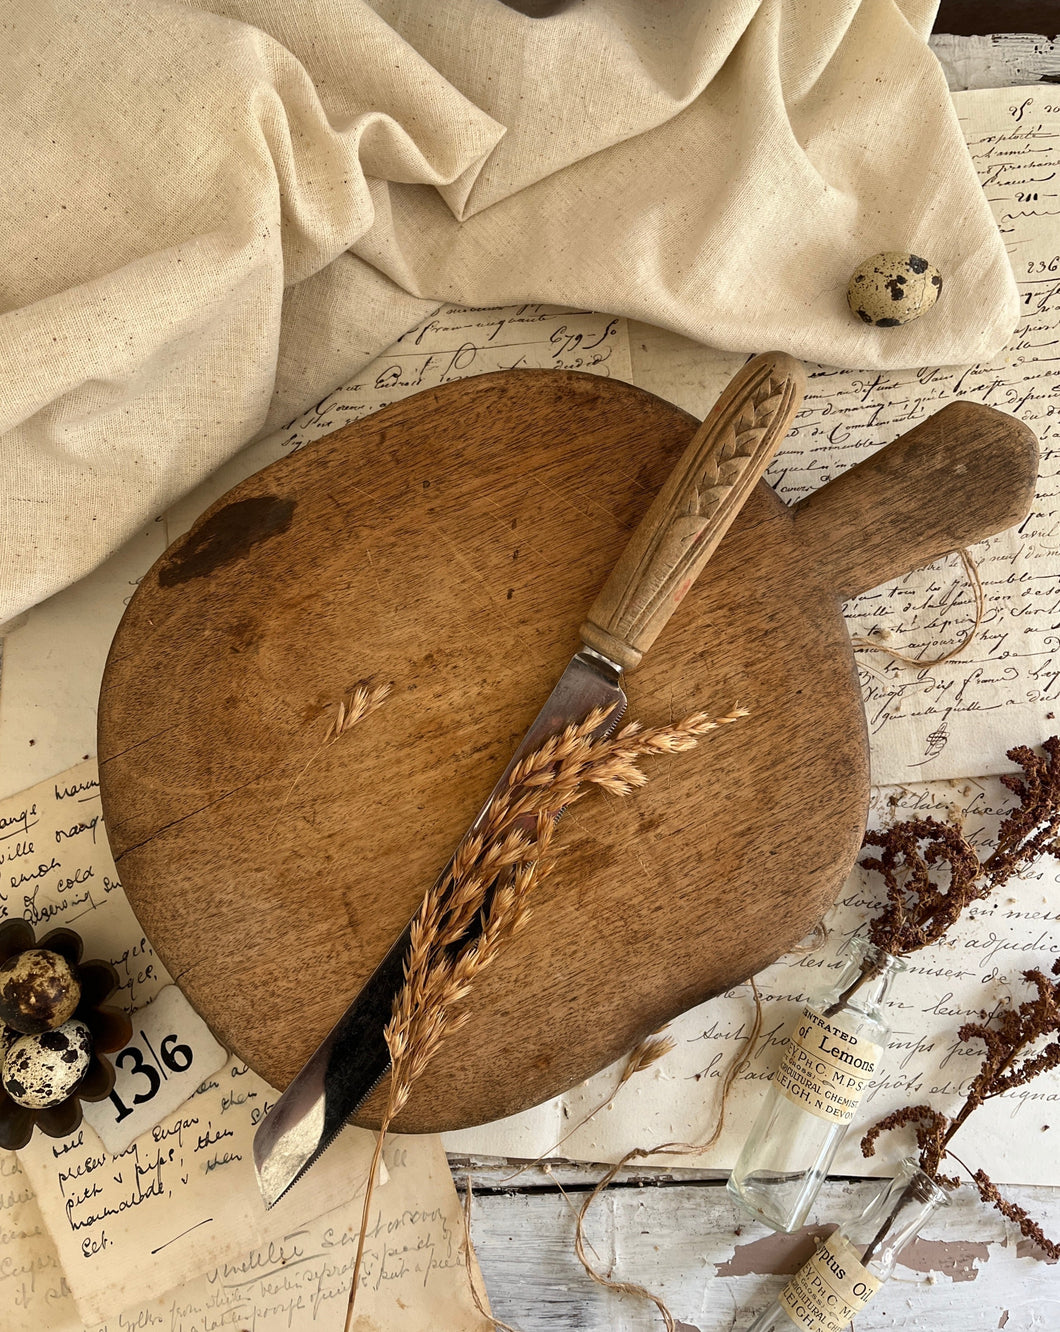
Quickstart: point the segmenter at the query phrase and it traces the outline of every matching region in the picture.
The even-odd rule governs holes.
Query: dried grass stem
[[[477,979],[495,959],[504,942],[526,922],[531,891],[551,869],[550,849],[559,815],[595,787],[623,797],[648,781],[639,764],[648,756],[687,752],[705,735],[748,714],[740,707],[719,718],[698,711],[675,725],[646,728],[633,721],[613,736],[600,736],[610,710],[598,709],[551,738],[512,769],[507,784],[460,843],[446,872],[427,891],[412,927],[404,980],[384,1033],[392,1063],[387,1102],[379,1131],[380,1141],[409,1099],[413,1086],[446,1038],[458,1031],[471,1015],[464,1002]],[[373,1184],[371,1177],[365,1196],[362,1229],[347,1318],[347,1332],[352,1319]]]

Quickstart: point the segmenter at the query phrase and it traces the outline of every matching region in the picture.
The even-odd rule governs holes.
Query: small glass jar
[[[730,1177],[728,1188],[753,1216],[775,1229],[790,1233],[803,1224],[885,1047],[890,1032],[882,1007],[895,975],[905,969],[906,962],[874,945],[861,935],[850,942],[851,958],[832,989],[822,998],[807,1005],[790,1033],[782,1064],[773,1076],[762,1107]]]
[[[887,1180],[859,1218],[832,1233],[784,1287],[777,1299],[756,1319],[747,1332],[790,1332],[793,1326],[803,1332],[844,1332],[850,1321],[868,1304],[891,1272],[905,1245],[914,1239],[934,1210],[949,1203],[949,1193],[909,1159],[902,1162],[894,1179]]]

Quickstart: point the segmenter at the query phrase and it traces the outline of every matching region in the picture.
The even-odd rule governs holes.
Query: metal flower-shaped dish
[[[129,1016],[121,1010],[104,1004],[118,986],[118,975],[110,963],[100,960],[82,961],[83,943],[79,935],[69,928],[53,929],[36,942],[34,928],[23,919],[11,919],[0,925],[0,969],[31,950],[44,950],[65,960],[81,989],[72,1017],[87,1028],[91,1038],[87,1069],[59,1102],[35,1108],[17,1102],[0,1081],[0,1147],[11,1150],[21,1148],[30,1140],[35,1126],[51,1137],[65,1136],[81,1125],[83,1101],[100,1101],[109,1095],[115,1083],[114,1067],[103,1055],[122,1049],[133,1033]],[[8,1059],[21,1032],[2,1028],[4,1059]],[[58,1037],[56,1032],[44,1031],[43,1039]]]

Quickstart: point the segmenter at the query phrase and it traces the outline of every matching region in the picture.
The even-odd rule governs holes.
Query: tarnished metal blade
[[[404,981],[403,967],[410,941],[411,921],[358,995],[258,1127],[253,1141],[253,1156],[260,1189],[267,1208],[271,1208],[334,1139],[352,1113],[365,1101],[390,1068],[390,1055],[382,1032],[391,1015],[393,999]]]
[[[253,1152],[259,1186],[267,1207],[272,1207],[335,1138],[348,1119],[355,1113],[390,1069],[390,1055],[382,1032],[391,1015],[393,1000],[404,982],[404,963],[410,944],[411,921],[352,1003],[264,1119],[255,1134]],[[481,823],[494,797],[504,790],[516,765],[569,725],[583,721],[596,708],[609,709],[597,735],[609,735],[616,727],[627,705],[618,667],[587,648],[573,657],[523,738],[468,831],[473,831]],[[451,860],[439,876],[440,881],[449,871]]]

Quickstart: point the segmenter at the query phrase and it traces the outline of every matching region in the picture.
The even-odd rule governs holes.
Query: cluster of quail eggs
[[[37,940],[33,927],[23,918],[11,918],[0,922],[0,1149],[17,1150],[29,1141],[35,1129],[55,1138],[67,1135],[81,1125],[84,1102],[102,1100],[114,1089],[114,1067],[103,1054],[124,1048],[131,1035],[131,1020],[122,1009],[107,1005],[119,982],[114,966],[103,959],[83,960],[83,939],[67,927],[54,928]]]
[[[88,1071],[92,1056],[92,1037],[88,1025],[74,1016],[81,999],[81,985],[70,963],[60,953],[42,948],[30,948],[7,960],[0,968],[0,1048],[3,1088],[15,1103],[33,1110],[58,1105],[69,1097]]]

